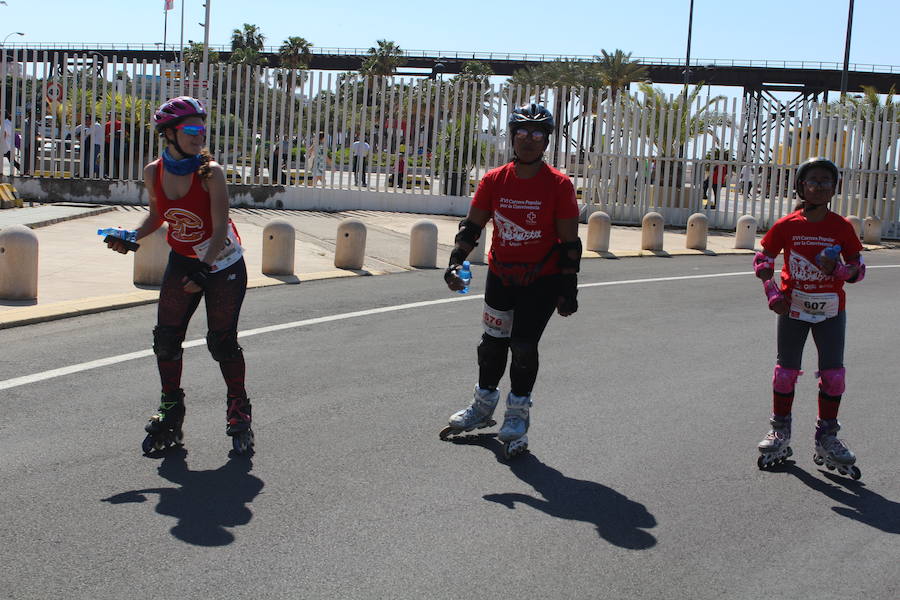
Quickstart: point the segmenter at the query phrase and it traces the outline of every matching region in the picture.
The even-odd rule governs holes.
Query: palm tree
[[[627,89],[632,82],[639,82],[647,80],[648,73],[646,67],[636,62],[631,61],[631,53],[626,53],[617,48],[611,55],[601,48],[601,56],[595,56],[596,66],[602,87],[611,89],[611,98],[615,100],[619,91]]]
[[[255,25],[244,23],[242,29],[234,29],[231,38],[231,46],[233,51],[235,50],[247,48],[261,51],[264,46],[265,37],[261,32],[259,27]]]
[[[311,49],[313,45],[303,37],[295,36],[287,38],[282,44],[279,49],[279,55],[282,66],[291,69],[308,69],[311,58]]]
[[[193,72],[195,76],[199,76],[200,65],[202,64],[204,51],[204,47],[203,43],[188,40],[188,45],[183,49],[184,63],[193,65]],[[208,53],[208,62],[211,64],[219,62],[219,53],[211,49]]]
[[[404,59],[404,52],[395,42],[386,40],[377,40],[377,47],[370,47],[360,70],[360,73],[367,76],[391,76],[396,72],[396,68],[402,64]]]
[[[237,48],[232,51],[230,61],[233,64],[255,65],[260,63],[262,59],[260,52],[253,48],[248,48]]]

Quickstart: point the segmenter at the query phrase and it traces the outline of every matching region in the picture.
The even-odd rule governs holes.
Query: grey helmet
[[[510,113],[508,122],[510,131],[514,130],[520,125],[538,125],[548,133],[552,133],[555,127],[555,123],[552,113],[542,105],[534,103],[516,108]]]
[[[804,199],[804,187],[803,185],[810,170],[814,168],[824,168],[832,173],[836,187],[840,179],[840,172],[837,166],[829,159],[822,157],[811,157],[798,168],[795,179],[795,190],[797,195],[800,199]]]

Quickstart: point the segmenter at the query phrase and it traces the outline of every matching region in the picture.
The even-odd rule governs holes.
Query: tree
[[[264,46],[265,37],[261,32],[259,27],[255,25],[244,23],[242,29],[234,29],[231,38],[231,46],[233,51],[235,50],[247,48],[261,51]]]
[[[601,48],[601,56],[595,56],[597,72],[602,86],[611,90],[611,96],[614,101],[619,91],[625,90],[633,82],[647,81],[648,72],[646,67],[638,63],[631,61],[631,53],[625,53],[617,48],[611,55]]]
[[[396,72],[396,68],[402,64],[404,59],[404,52],[395,42],[386,40],[377,40],[377,47],[370,47],[360,70],[360,73],[367,76],[391,76]]]
[[[308,69],[312,54],[311,51],[313,44],[302,37],[296,36],[292,36],[287,38],[282,44],[279,49],[279,55],[282,66],[291,69]]]
[[[195,75],[199,76],[200,65],[203,63],[204,47],[203,43],[188,40],[188,45],[183,49],[184,63],[193,65],[193,71]],[[208,53],[208,63],[213,64],[219,62],[219,53],[211,49]]]

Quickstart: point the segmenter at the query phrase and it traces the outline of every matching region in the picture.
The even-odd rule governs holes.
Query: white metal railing
[[[900,149],[897,115],[861,106],[837,116],[828,106],[808,103],[788,111],[773,101],[697,97],[687,108],[674,96],[649,98],[620,92],[620,101],[611,102],[609,89],[513,87],[453,79],[444,82],[418,78],[366,78],[329,73],[221,64],[212,65],[204,76],[199,65],[119,60],[81,54],[79,65],[55,73],[53,64],[67,64],[70,57],[43,51],[35,62],[23,62],[21,52],[0,49],[0,65],[14,65],[0,90],[0,106],[10,106],[21,138],[16,175],[61,178],[141,180],[143,166],[162,150],[149,120],[154,109],[168,97],[189,93],[202,99],[209,106],[208,145],[232,184],[301,186],[418,195],[471,195],[484,172],[510,160],[506,126],[510,108],[531,101],[543,102],[556,114],[557,128],[546,159],[571,177],[582,201],[606,210],[615,222],[637,223],[649,209],[664,212],[667,223],[684,225],[692,212],[706,211],[713,227],[733,227],[740,215],[753,214],[765,227],[791,210],[793,173],[797,164],[812,154],[829,156],[843,169],[844,181],[832,206],[844,215],[877,216],[886,222],[885,235],[900,237],[897,172]],[[353,158],[356,137],[371,145],[365,162]],[[717,200],[715,207],[703,199],[703,183],[709,179]]]

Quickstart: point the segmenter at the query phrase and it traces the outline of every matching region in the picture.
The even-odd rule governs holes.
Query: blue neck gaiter
[[[169,153],[167,148],[163,150],[162,157],[165,170],[174,175],[186,175],[194,172],[198,170],[201,164],[201,156],[197,155],[178,160],[174,159]]]

